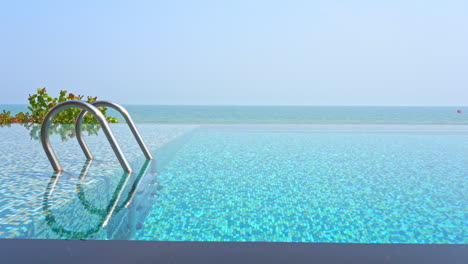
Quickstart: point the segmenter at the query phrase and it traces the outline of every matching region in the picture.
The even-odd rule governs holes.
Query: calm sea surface
[[[435,124],[468,125],[468,107],[386,107],[374,106],[370,107],[352,106],[171,106],[149,105],[125,105],[136,123],[194,123],[249,124],[373,124]],[[0,111],[5,109],[15,113],[28,110],[26,105],[0,105]],[[111,115],[120,117],[116,112],[108,111]],[[456,113],[459,108],[464,113]]]

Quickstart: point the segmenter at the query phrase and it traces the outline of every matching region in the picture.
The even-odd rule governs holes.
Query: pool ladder
[[[78,108],[82,109],[75,123],[75,129],[78,142],[88,160],[93,160],[93,156],[83,138],[82,130],[82,126],[84,115],[88,112],[94,115],[103,129],[104,133],[121,165],[124,171],[129,174],[133,172],[131,167],[124,155],[109,127],[105,117],[97,107],[107,107],[115,109],[121,114],[122,114],[146,158],[148,160],[152,160],[153,158],[145,144],[127,110],[120,105],[107,101],[96,101],[91,103],[75,100],[70,100],[58,104],[51,109],[46,115],[41,126],[41,141],[45,152],[55,172],[62,172],[63,169],[50,143],[49,135],[48,131],[52,122],[54,117],[60,112],[69,108]]]

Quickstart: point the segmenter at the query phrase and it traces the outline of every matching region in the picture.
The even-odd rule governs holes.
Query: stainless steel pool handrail
[[[90,104],[96,107],[107,107],[112,108],[116,110],[123,116],[140,147],[145,156],[147,160],[152,160],[153,158],[150,152],[143,141],[143,140],[130,115],[126,109],[122,106],[118,104],[108,101],[96,101]],[[88,160],[92,160],[93,156],[83,138],[82,127],[83,120],[87,110],[82,110],[78,116],[76,122],[75,129],[78,142]]]
[[[99,123],[102,127],[105,135],[109,142],[122,167],[126,173],[133,173],[132,169],[119,146],[108,125],[104,115],[96,107],[91,104],[82,101],[74,100],[70,100],[58,104],[51,109],[46,115],[42,123],[41,128],[41,139],[42,145],[51,164],[55,172],[62,172],[63,169],[50,143],[49,135],[48,131],[52,122],[54,117],[61,111],[70,108],[76,107],[91,113],[91,114],[95,116]]]

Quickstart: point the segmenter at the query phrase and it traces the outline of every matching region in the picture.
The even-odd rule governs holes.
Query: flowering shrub
[[[64,90],[60,91],[59,97],[55,98],[47,94],[46,89],[44,88],[38,88],[36,94],[29,95],[29,109],[31,113],[27,112],[25,113],[21,112],[12,117],[11,112],[4,110],[0,113],[0,126],[9,125],[13,123],[18,123],[24,125],[30,132],[31,139],[40,140],[40,127],[38,124],[42,123],[43,119],[50,109],[59,103],[69,100],[81,100],[90,103],[97,101],[97,97],[93,97],[87,96],[86,100],[83,100],[83,95],[75,95]],[[62,140],[65,141],[69,138],[75,137],[75,130],[73,125],[67,125],[70,124],[74,124],[81,109],[77,108],[70,108],[62,111],[55,116],[49,131],[52,134],[59,134]],[[82,130],[88,132],[88,135],[96,135],[100,128],[97,120],[90,114],[88,113],[84,116]],[[107,108],[103,107],[98,107],[98,108],[106,118],[107,122],[112,123],[117,123],[118,121],[115,117],[111,117],[106,114]]]
[[[74,95],[73,93],[69,93],[65,90],[60,91],[59,97],[55,98],[47,94],[45,88],[38,88],[36,94],[30,95],[28,99],[30,104],[28,108],[31,112],[31,116],[34,117],[34,120],[30,120],[35,123],[41,123],[49,110],[56,105],[65,101],[72,100],[79,100],[91,103],[96,101],[98,97],[87,96],[87,100],[82,100],[84,96],[80,95]],[[53,123],[70,124],[74,123],[76,120],[78,115],[82,110],[78,108],[70,108],[62,111],[55,116]],[[96,124],[99,122],[88,112],[83,119],[83,123],[88,124]],[[97,107],[104,115],[109,123],[118,123],[117,119],[114,117],[108,117],[106,114],[107,108],[103,107]]]
[[[4,110],[0,114],[0,124],[4,124],[19,123],[25,123],[30,122],[31,119],[29,113],[25,113],[21,112],[19,113],[15,116],[11,116],[11,112]]]
[[[0,124],[9,124],[13,122],[12,119],[14,117],[11,117],[11,113],[9,111],[3,110],[2,114],[1,112],[0,115]]]
[[[87,96],[86,100],[83,100],[83,95],[74,95],[73,93],[69,93],[65,90],[60,91],[59,97],[53,97],[48,95],[45,88],[38,88],[37,93],[29,96],[28,100],[30,104],[28,108],[32,113],[25,112],[27,113],[20,112],[13,117],[9,111],[2,110],[4,111],[0,114],[0,124],[23,123],[42,123],[43,119],[50,109],[59,103],[70,100],[80,100],[91,103],[97,100],[97,97]],[[55,116],[52,123],[67,124],[74,124],[81,109],[77,108],[70,108],[62,111]],[[106,115],[107,108],[103,107],[98,107],[98,108],[106,118],[107,122],[112,123],[116,123],[118,122],[117,118],[108,116]],[[89,112],[84,116],[83,123],[86,124],[97,124],[98,122]]]

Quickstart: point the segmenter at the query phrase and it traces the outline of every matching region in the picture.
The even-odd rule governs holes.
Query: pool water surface
[[[123,146],[130,151],[129,157],[135,170],[134,174],[125,176],[109,150],[102,151],[100,158],[89,166],[86,177],[82,177],[86,164],[76,143],[56,144],[70,170],[57,180],[47,162],[38,142],[29,142],[28,151],[38,152],[28,162],[16,163],[12,161],[14,155],[8,155],[2,164],[2,185],[16,184],[29,191],[26,201],[13,203],[20,198],[3,190],[0,195],[1,200],[9,209],[0,211],[0,237],[157,240],[162,241],[258,241],[283,242],[397,243],[466,244],[467,217],[468,131],[465,126],[397,126],[231,125],[208,125],[192,126],[146,125],[140,129],[155,158],[154,162],[146,163],[129,136],[118,137]],[[0,132],[19,142],[20,128],[1,128]],[[89,139],[97,145],[105,141],[100,134]],[[102,228],[101,223],[109,214],[112,210],[108,226]],[[131,133],[117,126],[117,136]],[[30,190],[32,185],[40,185],[35,192]],[[131,200],[128,207],[121,205]],[[3,145],[16,143],[2,141]],[[16,178],[19,173],[23,182]],[[45,199],[49,207],[45,210]]]
[[[466,243],[466,180],[468,169],[467,135],[456,135],[408,133],[372,133],[289,131],[276,131],[208,128],[195,131],[189,141],[179,151],[174,159],[160,172],[159,179],[164,187],[135,239],[209,241],[341,242],[376,243]]]

